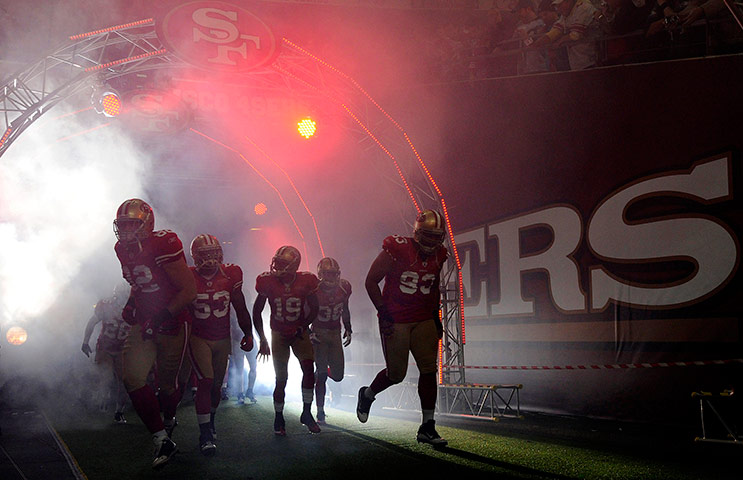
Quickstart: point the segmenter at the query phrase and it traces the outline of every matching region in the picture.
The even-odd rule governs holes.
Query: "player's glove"
[[[126,304],[123,308],[121,314],[123,320],[130,325],[134,325],[135,323],[134,317],[135,309],[135,300],[133,296],[130,296]]]
[[[141,335],[143,340],[150,340],[154,338],[155,330],[152,320],[148,320],[142,324],[142,328]]]
[[[394,331],[394,321],[387,309],[386,306],[382,306],[382,307],[378,309],[378,317],[380,332],[384,337],[388,337],[392,335]]]
[[[163,308],[154,315],[151,319],[146,321],[142,326],[142,336],[143,340],[153,339],[155,335],[161,325],[167,321],[172,320],[173,316],[167,308]]]
[[[352,332],[350,328],[344,330],[343,338],[344,340],[343,345],[344,347],[348,347],[350,345],[352,337]]]
[[[441,319],[439,318],[439,314],[436,310],[434,320],[438,338],[441,339],[443,336],[443,325]]]
[[[254,345],[254,340],[252,334],[250,335],[244,335],[240,343],[240,349],[246,352],[250,352],[253,349]]]
[[[319,344],[322,342],[321,341],[318,336],[314,331],[310,330],[310,334],[309,337],[313,345]]]
[[[92,350],[88,343],[86,342],[87,343],[83,343],[81,349],[84,354],[88,357],[90,357],[90,355],[92,352]]]

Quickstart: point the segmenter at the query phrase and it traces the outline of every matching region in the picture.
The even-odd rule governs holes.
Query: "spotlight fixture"
[[[263,203],[259,203],[255,205],[254,210],[255,214],[260,216],[265,214],[266,212],[267,214],[267,206]]]
[[[314,135],[316,131],[316,122],[308,117],[303,119],[297,123],[297,128],[300,135],[307,139],[308,139]]]
[[[91,102],[96,112],[104,115],[107,117],[116,117],[122,112],[122,105],[121,98],[118,92],[107,84],[100,86],[95,86],[91,98]]]
[[[26,330],[19,326],[12,326],[6,333],[6,339],[9,344],[17,346],[21,345],[26,342],[28,338],[28,334]]]

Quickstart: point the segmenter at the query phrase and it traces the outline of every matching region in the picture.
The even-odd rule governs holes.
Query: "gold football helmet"
[[[334,259],[330,257],[324,257],[319,262],[317,266],[318,279],[324,284],[330,286],[335,286],[339,284],[340,280],[340,268],[338,262]]]
[[[154,230],[154,214],[152,208],[143,200],[136,198],[125,200],[120,206],[117,211],[113,226],[115,234],[118,240],[125,244],[139,243],[150,236]]]
[[[208,234],[200,234],[193,239],[190,246],[190,252],[197,271],[203,275],[210,275],[215,273],[220,267],[223,262],[223,251],[220,243],[215,236]]]
[[[292,246],[288,246],[284,245],[278,249],[272,259],[272,262],[270,268],[270,272],[272,275],[281,277],[286,275],[295,273],[299,267],[301,259],[301,255],[298,249]]]
[[[427,209],[419,213],[414,225],[414,239],[421,251],[427,254],[431,254],[443,243],[445,236],[445,223],[443,217],[438,211]]]

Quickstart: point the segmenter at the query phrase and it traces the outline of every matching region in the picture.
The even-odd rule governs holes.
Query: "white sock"
[[[310,403],[310,405],[313,401],[313,397],[314,389],[310,388],[302,388],[302,395],[303,403]]]
[[[199,424],[210,423],[210,415],[208,414],[197,414],[197,421]]]

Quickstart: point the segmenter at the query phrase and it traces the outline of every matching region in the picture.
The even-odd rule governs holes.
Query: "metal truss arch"
[[[57,104],[101,82],[141,72],[166,69],[194,68],[169,51],[158,36],[153,18],[130,23],[70,37],[66,44],[5,80],[0,91],[0,158],[28,126]],[[367,148],[373,148],[380,152],[380,171],[382,161],[390,179],[400,177],[394,182],[406,190],[415,208],[441,208],[446,214],[446,207],[441,193],[403,128],[351,77],[287,39],[282,39],[278,56],[271,65],[245,74],[253,84],[267,88],[281,89],[303,97],[329,101],[343,115],[351,119],[348,127],[362,138]],[[461,268],[457,260],[448,262],[442,277],[442,314],[446,331],[442,345],[443,365],[464,365],[464,335],[461,302]],[[446,371],[442,380],[448,383],[464,383],[464,368],[457,371]],[[456,254],[456,247],[451,236],[452,230],[449,224],[449,248]]]

